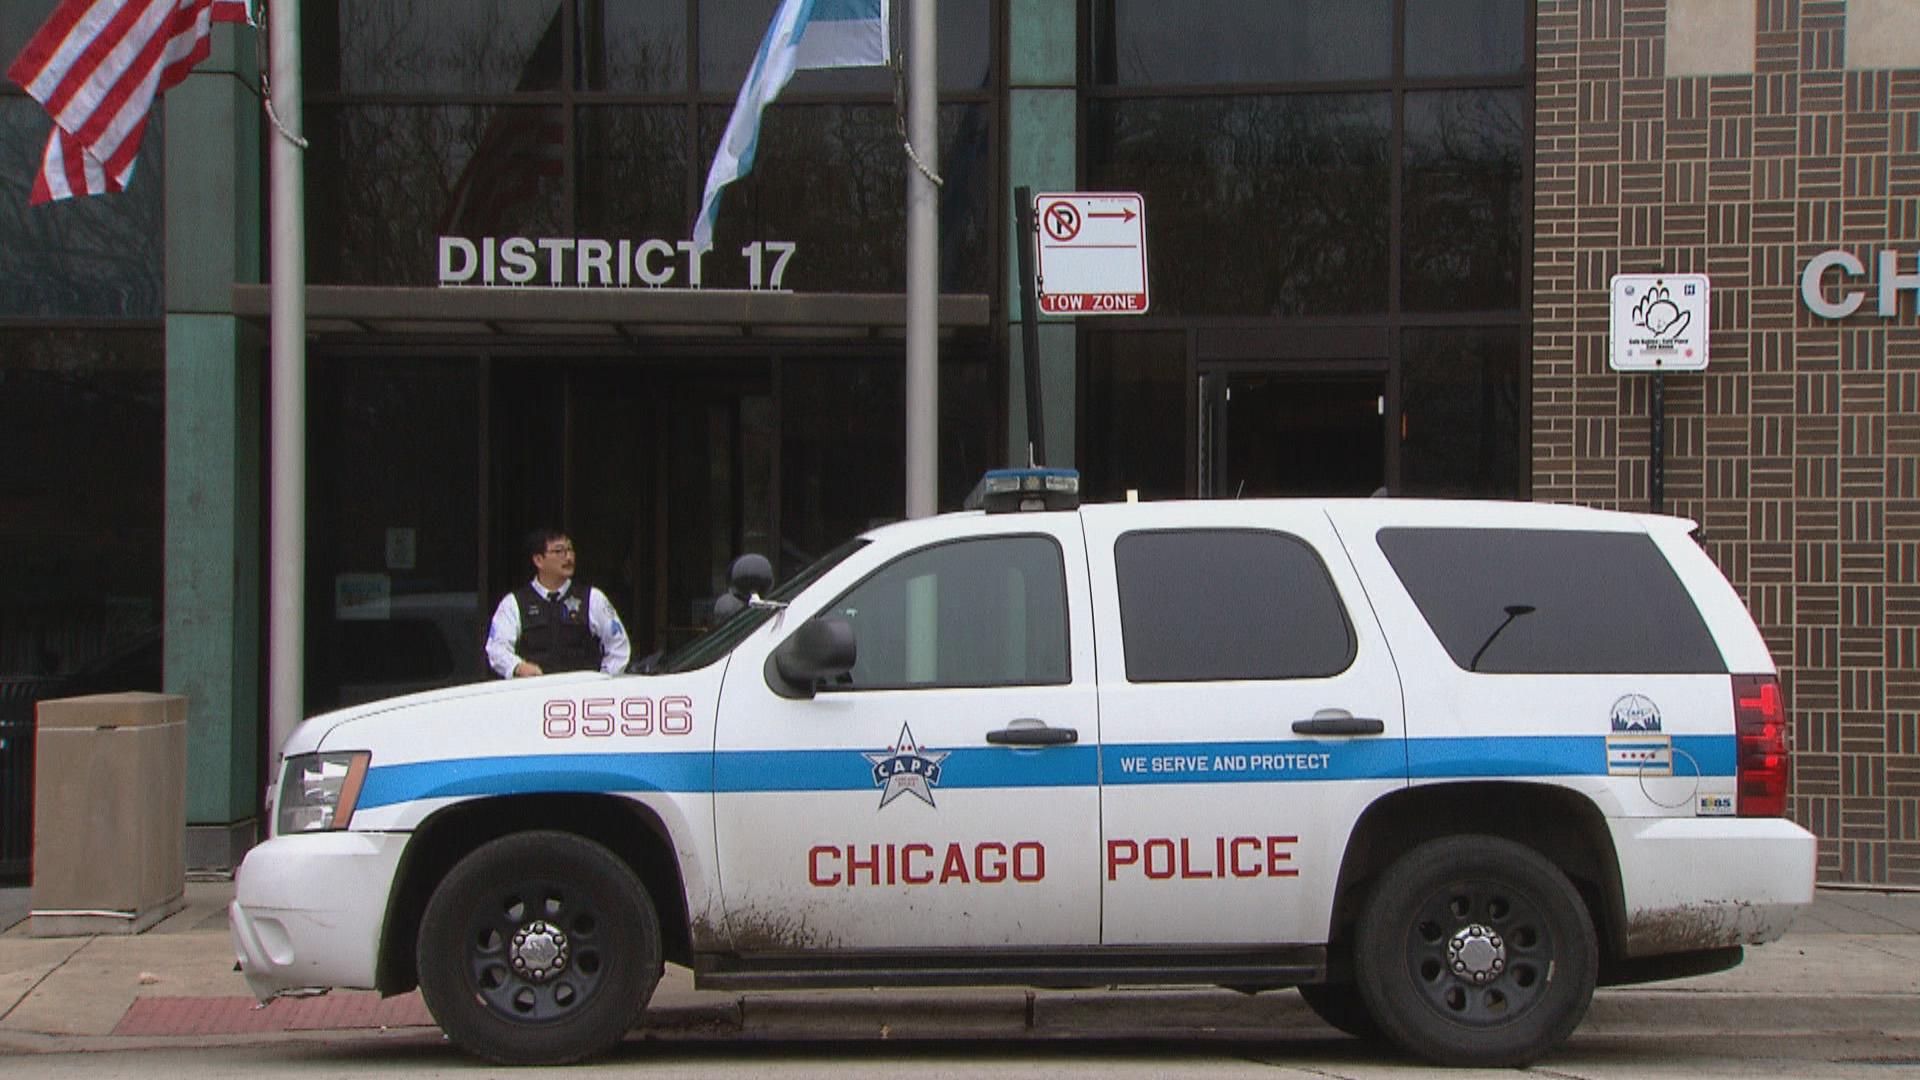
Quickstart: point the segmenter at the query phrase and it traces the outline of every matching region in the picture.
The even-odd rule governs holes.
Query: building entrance
[[[1290,365],[1288,370],[1231,368],[1200,371],[1198,393],[1198,495],[1203,498],[1286,496],[1367,496],[1387,485],[1387,379],[1384,370],[1298,372]]]

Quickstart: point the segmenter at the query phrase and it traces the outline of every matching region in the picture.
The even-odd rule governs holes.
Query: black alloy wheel
[[[1413,1054],[1439,1064],[1487,1067],[1518,1066],[1535,1060],[1567,1038],[1587,1012],[1599,968],[1597,942],[1589,914],[1577,890],[1559,869],[1531,848],[1490,836],[1459,836],[1425,843],[1391,865],[1366,902],[1357,934],[1355,964],[1368,1013],[1390,1039]]]
[[[581,1060],[611,1048],[635,1025],[662,972],[660,936],[654,905],[632,871],[606,848],[580,837],[560,832],[526,832],[502,838],[481,846],[456,865],[429,899],[418,938],[417,963],[422,995],[432,1015],[452,1041],[475,1055],[503,1064],[558,1064]]]

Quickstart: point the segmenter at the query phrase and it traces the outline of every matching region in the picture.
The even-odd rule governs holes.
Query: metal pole
[[[1655,513],[1664,513],[1664,371],[1656,370],[1653,375],[1651,394],[1651,448],[1649,462],[1649,481],[1651,510]]]
[[[908,167],[907,228],[907,286],[908,298],[905,386],[906,430],[906,513],[909,518],[930,516],[937,511],[938,368],[937,363],[938,238],[936,222],[937,190],[932,179],[918,167]],[[936,6],[934,0],[911,0],[907,29],[908,137],[926,170],[937,173],[937,101]]]
[[[1017,233],[1017,266],[1022,288],[1022,331],[1026,424],[1030,463],[1037,466],[1045,463],[1044,417],[1041,392],[1037,288],[1033,245],[1037,236],[1033,196],[1029,187],[1022,186],[1015,189]]]
[[[270,152],[270,445],[269,586],[269,749],[276,756],[303,715],[305,559],[304,540],[306,386],[304,187],[302,151],[287,135],[269,129]],[[273,0],[269,18],[271,103],[282,124],[295,136],[303,129],[299,0]]]

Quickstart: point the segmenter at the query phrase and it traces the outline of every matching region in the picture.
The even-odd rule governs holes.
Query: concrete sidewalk
[[[14,924],[0,936],[0,1052],[42,1052],[269,1038],[325,1038],[387,1030],[431,1035],[431,1021],[415,994],[383,1001],[373,994],[344,992],[256,1007],[234,966],[224,910],[233,890],[229,882],[189,882],[186,907],[142,935],[39,939],[26,935],[24,890],[0,890],[0,923]],[[689,971],[671,965],[648,1013],[647,1035],[665,1038],[736,1037],[824,1038],[1190,1036],[1209,1033],[1326,1032],[1295,993],[1278,991],[1253,997],[1207,988],[1129,987],[1089,991],[830,991],[773,993],[696,991]],[[1743,966],[1717,975],[1600,992],[1582,1031],[1850,1032],[1920,1035],[1920,894],[1821,888],[1815,904],[1780,942],[1750,950]]]

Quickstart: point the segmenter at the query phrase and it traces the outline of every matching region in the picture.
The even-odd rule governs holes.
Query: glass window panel
[[[1525,70],[1527,50],[1526,0],[1407,0],[1405,66],[1409,76],[1514,75]]]
[[[158,317],[163,313],[163,123],[157,113],[148,126],[140,156],[127,190],[111,196],[68,199],[32,207],[27,203],[52,124],[45,112],[31,98],[0,96],[0,317]]]
[[[1092,101],[1088,104],[1088,189],[1142,191],[1153,242],[1149,244],[1149,278],[1155,314],[1331,314],[1385,311],[1387,302],[1390,102],[1386,93]]]
[[[1144,499],[1182,498],[1187,494],[1185,441],[1187,436],[1186,336],[1185,332],[1090,332],[1083,369],[1088,403],[1080,422],[1085,435],[1084,496],[1087,501],[1122,501],[1127,490],[1137,490]]]
[[[578,85],[586,89],[622,92],[658,92],[684,89],[687,84],[687,44],[686,7],[680,2],[629,3],[618,0],[581,0],[576,9],[577,33],[581,43],[576,55]]]
[[[662,239],[671,242],[689,235],[692,212],[688,199],[687,114],[684,108],[664,106],[579,109],[578,113],[579,201],[577,213],[580,235],[608,239]]]
[[[308,92],[494,94],[559,90],[561,75],[562,6],[559,0],[305,0],[303,7],[303,65]]]
[[[559,107],[371,106],[309,108],[308,184],[310,275],[315,284],[431,285],[437,281],[437,239],[440,235],[541,237],[565,235],[565,116]]]
[[[0,459],[8,463],[0,472],[0,551],[11,579],[0,595],[0,676],[98,674],[102,680],[43,696],[139,689],[158,690],[158,637],[162,616],[164,492],[164,411],[163,334],[154,330],[0,330]],[[151,675],[127,669],[125,651],[144,648]]]
[[[1450,90],[1407,95],[1407,113],[1404,221],[1405,244],[1404,303],[1409,311],[1453,311],[1521,307],[1523,234],[1526,227],[1526,90]]]
[[[702,90],[737,95],[780,0],[699,0],[700,82]],[[991,71],[991,5],[988,0],[942,0],[937,6],[938,84],[943,91],[979,90],[987,86]],[[788,93],[892,93],[895,85],[890,68],[852,68],[795,72]],[[903,2],[896,0],[891,46],[896,55],[905,53]]]
[[[308,708],[365,701],[414,690],[484,679],[483,640],[495,599],[479,593],[480,419],[479,371],[471,361],[338,358],[312,368],[308,460],[312,463],[307,531],[310,569]],[[392,530],[405,530],[411,558],[393,559],[388,543]]]
[[[810,105],[770,107],[763,120],[753,171],[725,189],[715,227],[715,254],[706,263],[711,287],[746,288],[748,263],[736,253],[747,244],[764,239],[797,243],[782,286],[797,291],[899,291],[905,288],[905,198],[907,162],[900,142],[891,105]],[[952,104],[940,109],[942,189],[939,216],[942,291],[981,291],[987,288],[990,106]],[[711,107],[702,111],[702,163],[710,162],[731,110]]]
[[[0,8],[0,62],[10,64],[55,8],[58,0],[8,0]],[[10,82],[5,86],[8,92],[16,88]]]
[[[1206,4],[1201,15],[1193,5],[1169,4],[1161,0],[1112,0],[1108,25],[1097,15],[1094,30],[1095,82],[1107,85],[1179,85],[1294,82],[1384,78],[1392,73],[1392,0],[1238,0]]]
[[[1378,543],[1433,632],[1460,669],[1490,673],[1726,673],[1726,662],[1687,590],[1653,540],[1643,533],[1449,528],[1387,528],[1378,532]]]
[[[781,365],[781,548],[776,578],[783,580],[828,550],[873,526],[904,517],[904,365],[899,353],[863,358],[788,360]]]
[[[957,510],[988,469],[1004,465],[996,450],[996,398],[992,381],[991,346],[986,330],[959,333],[939,344],[938,509]]]
[[[1409,310],[1516,309],[1521,304],[1523,234],[1527,224],[1526,160],[1528,92],[1518,89],[1408,93],[1405,104],[1404,305]]]
[[[1173,682],[1324,677],[1346,670],[1356,651],[1347,615],[1325,567],[1312,546],[1297,537],[1277,532],[1194,529],[1127,533],[1115,542],[1114,555],[1127,677],[1130,682]]]
[[[854,690],[1062,684],[1070,681],[1065,581],[1060,547],[1051,537],[1012,536],[947,543],[913,552],[883,567],[833,603],[830,608],[853,623],[859,654],[845,686]]]
[[[1406,331],[1401,368],[1402,443],[1400,493],[1413,496],[1523,498],[1527,463],[1528,403],[1524,374],[1529,336],[1522,328],[1472,329],[1415,329]]]

